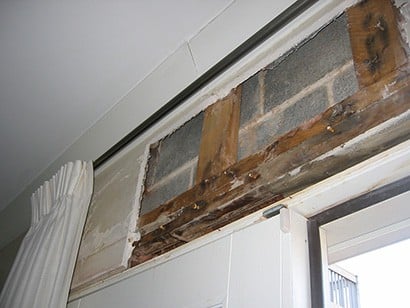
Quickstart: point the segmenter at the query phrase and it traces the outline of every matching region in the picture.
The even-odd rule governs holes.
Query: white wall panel
[[[210,243],[188,251],[181,255],[163,255],[163,262],[126,278],[93,293],[84,296],[70,303],[70,308],[141,307],[158,308],[217,308],[281,307],[285,308],[296,307],[309,307],[309,289],[308,260],[306,236],[306,220],[293,212],[281,210],[281,214],[266,220],[256,216],[237,224],[236,228]],[[79,307],[73,304],[80,300]],[[194,242],[187,245],[196,245]]]
[[[232,235],[232,251],[231,270],[229,286],[228,308],[271,307],[280,307],[281,295],[281,250],[280,233],[281,235],[279,216],[277,216],[258,224],[237,232]]]
[[[307,222],[306,218],[287,208],[281,209],[281,222],[282,274],[281,307],[286,308],[290,307],[301,308],[310,308],[310,292],[309,259],[308,245]]]
[[[174,308],[191,308],[210,307],[220,304],[224,304],[226,299],[229,264],[230,238],[226,237],[188,253],[145,271],[81,299],[81,308],[125,307]]]

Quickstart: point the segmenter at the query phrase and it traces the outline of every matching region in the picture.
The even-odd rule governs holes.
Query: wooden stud
[[[237,158],[238,137],[239,127],[240,101],[241,86],[235,89],[226,97],[220,101],[210,106],[205,110],[198,164],[196,179],[196,184],[219,173],[236,162]]]
[[[370,1],[366,0],[346,10],[349,22],[349,31],[354,63],[360,87],[365,87],[378,81],[385,75],[396,69],[407,61],[406,54],[398,26],[398,14],[397,10],[393,5],[390,0],[378,0]]]
[[[286,134],[266,149],[235,164],[207,181],[202,181],[188,191],[160,207],[140,217],[139,222],[141,240],[134,243],[135,247],[129,265],[134,266],[212,231],[268,205],[318,182],[410,138],[410,125],[408,120],[384,130],[367,142],[362,141],[355,149],[346,149],[338,155],[325,155],[329,152],[384,122],[410,110],[410,67],[406,65],[385,76],[378,82],[362,89],[351,97],[335,105],[306,124]]]

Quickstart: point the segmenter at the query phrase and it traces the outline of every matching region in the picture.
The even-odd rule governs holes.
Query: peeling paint
[[[90,208],[79,252],[77,264],[73,279],[77,288],[85,287],[90,280],[96,277],[102,277],[108,273],[117,272],[126,268],[128,259],[132,249],[132,241],[139,240],[139,234],[136,230],[136,223],[138,212],[134,211],[137,207],[135,201],[137,180],[142,160],[134,158],[141,156],[140,146],[127,151],[96,174],[95,185],[95,192]]]
[[[382,94],[382,98],[384,99],[394,94],[395,92],[396,91],[392,91],[392,90],[396,84],[397,82],[398,81],[394,81],[384,86],[384,90]]]
[[[245,180],[235,179],[230,182],[231,186],[230,185],[230,190],[232,190],[244,184],[246,182],[244,181]]]
[[[301,167],[299,167],[292,170],[293,171],[288,172],[288,176],[292,176],[291,177],[295,176],[301,172]]]

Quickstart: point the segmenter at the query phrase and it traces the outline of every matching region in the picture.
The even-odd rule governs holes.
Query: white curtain
[[[70,285],[88,207],[90,202],[93,186],[93,167],[91,162],[76,161],[63,166],[51,180],[44,183],[31,197],[32,217],[31,226],[22,243],[0,297],[0,308],[23,308],[27,307],[50,308],[66,307]]]

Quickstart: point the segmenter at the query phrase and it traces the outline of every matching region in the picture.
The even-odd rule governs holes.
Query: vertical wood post
[[[208,107],[205,111],[201,140],[196,179],[196,184],[205,179],[218,174],[228,167],[235,163],[237,159],[238,135],[239,129],[240,107],[241,87],[236,87],[228,96],[216,103]]]
[[[402,65],[406,62],[406,54],[398,26],[398,12],[390,0],[366,0],[347,10],[347,14],[349,22],[349,31],[354,63],[360,87],[362,88],[372,84],[378,81],[384,76]]]

